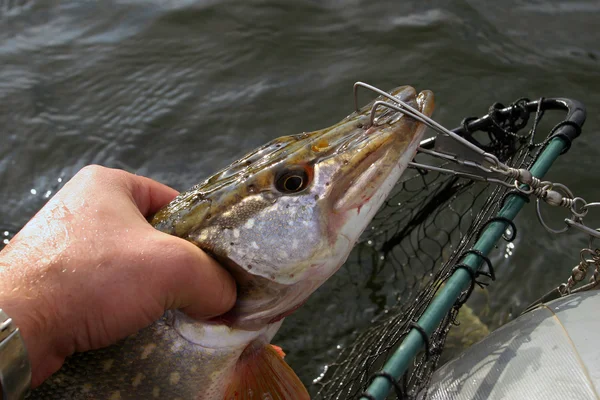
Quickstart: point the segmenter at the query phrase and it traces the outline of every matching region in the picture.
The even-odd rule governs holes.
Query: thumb
[[[231,309],[235,303],[236,297],[236,285],[234,279],[221,265],[199,248],[183,239],[160,233],[167,236],[172,246],[176,247],[176,254],[170,265],[164,265],[162,277],[158,277],[163,281],[163,297],[165,309],[180,309],[191,317],[197,319],[207,319],[224,313]]]

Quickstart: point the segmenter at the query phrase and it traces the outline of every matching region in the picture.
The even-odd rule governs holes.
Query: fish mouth
[[[407,164],[413,157],[424,130],[418,121],[400,111],[381,105],[383,99],[392,104],[390,99],[384,99],[380,97],[348,117],[347,124],[361,126],[348,134],[345,141],[339,145],[329,160],[324,160],[323,167],[328,163],[335,164],[336,172],[327,196],[331,202],[332,210],[338,214],[354,209],[358,209],[370,200],[379,190],[382,183],[395,167],[405,168]],[[433,94],[427,90],[418,94],[413,87],[404,86],[393,90],[389,94],[428,116],[433,112]],[[372,109],[377,106],[372,116]]]

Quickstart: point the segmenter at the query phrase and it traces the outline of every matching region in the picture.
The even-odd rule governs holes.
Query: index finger
[[[142,214],[146,217],[155,213],[175,198],[180,193],[168,186],[146,177],[135,175],[130,173],[126,173],[125,178],[133,200]]]

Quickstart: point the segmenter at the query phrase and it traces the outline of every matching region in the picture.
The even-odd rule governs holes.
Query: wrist
[[[22,399],[26,396],[31,386],[31,369],[26,347],[18,329],[11,318],[5,312],[0,309],[0,394],[4,394],[8,398]]]
[[[26,274],[18,275],[11,273],[11,266],[25,273],[26,267],[15,263],[5,264],[6,256],[0,262],[0,307],[11,319],[15,327],[19,329],[20,338],[24,344],[31,371],[31,387],[36,387],[61,366],[64,358],[58,356],[60,348],[57,344],[54,335],[58,330],[50,326],[50,322],[56,319],[50,303],[45,300],[38,288],[39,282]],[[35,283],[29,285],[23,283],[30,281]]]

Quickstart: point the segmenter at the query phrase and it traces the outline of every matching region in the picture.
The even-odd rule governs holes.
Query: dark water
[[[387,89],[404,84],[435,91],[437,104],[436,119],[451,128],[465,116],[483,114],[494,101],[508,103],[520,97],[560,96],[578,99],[588,106],[588,119],[582,136],[552,169],[549,178],[564,183],[588,201],[600,200],[597,172],[599,119],[595,110],[600,106],[600,1],[431,1],[335,0],[323,1],[209,1],[0,1],[0,226],[13,230],[24,224],[59,186],[58,178],[68,179],[84,165],[92,163],[121,168],[157,179],[182,191],[257,146],[275,137],[321,128],[334,123],[352,111],[352,84],[359,79]],[[484,320],[493,327],[566,278],[586,240],[576,233],[553,237],[539,226],[531,204],[518,216],[518,237],[508,259],[504,243],[494,255],[498,279],[489,289],[489,297],[478,296],[490,309]],[[288,360],[307,383],[317,375],[354,328],[342,305],[327,300],[340,297],[354,303],[356,309],[375,312],[366,283],[342,275],[350,284],[341,293],[319,292],[311,301],[311,308],[288,319],[277,341],[289,352]],[[600,216],[590,213],[590,222],[600,225]],[[323,318],[313,317],[320,307]]]

